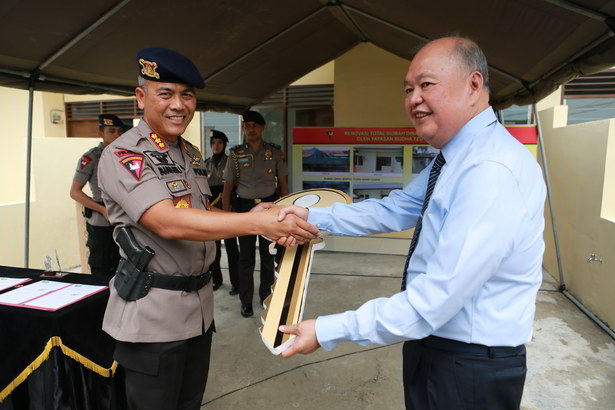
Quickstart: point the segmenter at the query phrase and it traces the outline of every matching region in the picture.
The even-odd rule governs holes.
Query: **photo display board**
[[[292,133],[292,190],[297,191],[318,188],[328,188],[337,189],[346,193],[356,202],[372,198],[379,199],[387,195],[394,189],[401,189],[423,170],[437,154],[438,150],[430,146],[416,134],[415,129],[411,127],[392,128],[370,127],[294,127]],[[536,147],[537,135],[535,126],[507,126],[508,131],[528,148],[536,159]],[[399,233],[376,235],[380,237],[399,238],[409,238],[409,230]]]

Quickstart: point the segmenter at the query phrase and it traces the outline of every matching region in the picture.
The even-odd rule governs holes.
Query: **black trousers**
[[[162,343],[139,343],[117,342],[114,358],[119,363],[124,374],[126,399],[130,410],[195,410],[200,408],[208,377],[212,336],[214,324],[202,335],[186,340]]]
[[[232,288],[238,288],[239,286],[238,272],[239,258],[239,250],[236,236],[232,238],[224,239],[229,269],[229,277]],[[212,280],[214,285],[221,285],[223,282],[223,277],[220,264],[221,256],[221,240],[216,240],[216,257],[211,266],[212,274]]]
[[[526,375],[526,351],[523,345],[516,347],[493,347],[471,344],[431,336],[425,339],[405,342],[403,346],[403,372],[405,403],[406,409],[490,409],[519,409]]]
[[[257,236],[253,235],[239,237],[240,254],[239,261],[239,282],[240,300],[242,304],[252,304],[254,290],[254,286],[255,248]],[[260,260],[260,278],[259,293],[260,301],[263,301],[271,292],[271,287],[274,281],[274,255],[269,254],[269,245],[271,242],[261,236],[258,235]]]
[[[252,304],[254,289],[254,279],[255,257],[256,235],[239,236],[239,282],[240,300],[242,304]],[[261,303],[271,292],[271,287],[274,281],[274,255],[269,254],[269,245],[271,242],[261,236],[258,236],[260,261],[260,276],[259,295]],[[253,200],[249,200],[237,198],[234,204],[234,209],[238,212],[248,212],[255,204]],[[264,202],[271,202],[278,198],[277,194],[274,194],[269,197],[263,199]]]
[[[113,238],[113,233],[114,227],[103,227],[91,225],[86,222],[86,226],[88,234],[87,245],[90,251],[88,259],[88,264],[90,265],[91,273],[95,275],[102,275],[111,277],[115,274],[120,258],[119,249]]]

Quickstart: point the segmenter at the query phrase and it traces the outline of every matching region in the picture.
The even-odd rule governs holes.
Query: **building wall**
[[[403,108],[403,81],[408,69],[409,61],[400,58],[369,43],[361,43],[335,60],[335,83],[334,87],[335,127],[403,127],[409,125],[409,120]]]
[[[615,196],[613,192],[615,181],[615,119],[591,122],[566,126],[567,106],[557,106],[540,112],[551,187],[552,200],[560,246],[560,252],[566,288],[587,307],[611,327],[615,329],[615,299],[612,294],[615,287],[615,258],[612,253],[615,240]],[[545,247],[544,268],[559,280],[549,206],[545,206]],[[602,263],[586,261],[591,253],[602,259]]]

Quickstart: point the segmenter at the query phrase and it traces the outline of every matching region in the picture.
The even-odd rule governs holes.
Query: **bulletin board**
[[[331,188],[340,190],[346,193],[356,202],[371,198],[381,199],[394,189],[401,189],[425,168],[437,154],[438,150],[430,146],[416,134],[415,129],[411,127],[390,128],[372,127],[294,127],[292,133],[292,187],[293,191],[314,188]],[[526,146],[536,158],[537,127],[531,126],[512,126],[506,127],[511,134]],[[410,230],[405,232],[377,235],[382,237],[397,238],[408,238]]]

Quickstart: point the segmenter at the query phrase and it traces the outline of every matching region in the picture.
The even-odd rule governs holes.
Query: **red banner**
[[[292,130],[293,144],[392,144],[396,145],[403,144],[427,144],[424,140],[416,135],[415,128],[411,127],[388,128],[380,127],[297,127]],[[507,130],[517,139],[524,144],[536,144],[537,135],[535,126],[506,126]]]

